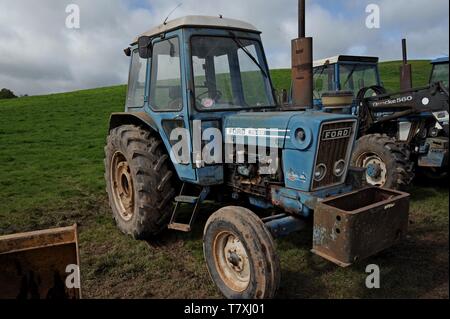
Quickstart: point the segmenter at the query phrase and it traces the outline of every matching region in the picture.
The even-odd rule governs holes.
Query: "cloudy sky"
[[[262,31],[263,41],[271,68],[290,67],[290,40],[296,36],[297,24],[296,0],[265,1],[261,0],[66,0],[0,0],[0,88],[8,87],[18,94],[43,94],[126,83],[127,78],[128,60],[122,52],[134,36],[162,22],[167,14],[181,2],[182,6],[175,11],[171,19],[189,14],[216,15],[244,20],[253,24]],[[307,0],[307,33],[315,37],[314,54],[316,59],[339,54],[377,55],[383,60],[399,59],[401,55],[400,39],[407,36],[410,58],[427,59],[449,55],[449,0]],[[366,28],[366,6],[372,3],[380,7],[380,29],[370,29]],[[80,9],[80,29],[67,29],[65,23],[67,17],[66,8],[69,4],[77,4]]]

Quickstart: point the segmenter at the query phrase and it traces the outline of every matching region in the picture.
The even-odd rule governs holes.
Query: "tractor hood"
[[[295,132],[299,127],[306,128],[310,135],[314,132],[319,132],[320,127],[323,122],[334,121],[338,121],[350,119],[355,120],[355,116],[326,113],[310,110],[306,111],[265,112],[241,112],[231,115],[225,116],[223,122],[223,129],[226,141],[231,141],[235,142],[244,141],[244,145],[254,145],[260,144],[262,138],[266,138],[266,145],[281,148],[297,148],[289,141],[295,137]]]

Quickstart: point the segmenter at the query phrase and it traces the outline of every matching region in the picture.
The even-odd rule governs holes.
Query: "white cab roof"
[[[314,61],[313,63],[313,67],[318,67],[322,66],[326,64],[334,64],[338,62],[359,62],[374,63],[378,63],[379,59],[378,57],[364,56],[359,56],[341,55],[337,55],[339,56],[335,56],[319,60]]]
[[[313,67],[324,66],[322,65],[329,64],[333,64],[338,62],[339,60],[339,56],[333,56],[335,57],[331,57],[314,61],[313,63]]]
[[[242,30],[256,32],[261,32],[255,27],[248,23],[239,20],[224,18],[209,16],[185,16],[165,23],[158,26],[140,35],[143,36],[155,36],[159,34],[183,27],[198,27],[217,28],[221,28]],[[134,38],[134,42],[136,43],[138,38]]]

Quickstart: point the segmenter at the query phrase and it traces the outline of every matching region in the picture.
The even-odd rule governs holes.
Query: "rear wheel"
[[[230,206],[220,209],[209,218],[204,231],[204,255],[209,272],[213,281],[225,297],[231,299],[261,299],[274,297],[280,283],[280,267],[273,239],[261,219],[248,209]]]
[[[409,185],[414,176],[413,171],[413,164],[409,159],[409,152],[404,146],[397,144],[395,140],[385,135],[375,134],[364,136],[358,140],[352,156],[352,165],[356,167],[361,167],[366,168],[366,179],[368,184],[375,186],[394,189],[399,189]]]
[[[105,149],[105,177],[110,204],[116,223],[121,231],[132,236],[137,239],[144,239],[157,234],[166,227],[169,218],[172,210],[172,204],[176,193],[173,179],[174,175],[171,168],[169,158],[160,140],[152,135],[147,131],[139,127],[131,125],[126,125],[114,129],[110,132]]]

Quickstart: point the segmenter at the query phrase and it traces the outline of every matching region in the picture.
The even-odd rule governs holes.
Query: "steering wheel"
[[[375,85],[375,86],[366,87],[361,89],[357,94],[356,99],[356,103],[359,107],[358,113],[359,121],[359,128],[360,134],[364,134],[368,129],[374,121],[372,113],[367,104],[368,103],[364,103],[365,99],[369,97],[374,97],[388,93],[384,87]]]
[[[221,91],[216,89],[214,97],[212,98],[214,101],[218,101],[223,95]],[[196,96],[196,100],[201,104],[202,100],[202,97],[208,95],[209,93],[209,91],[206,91]]]

